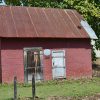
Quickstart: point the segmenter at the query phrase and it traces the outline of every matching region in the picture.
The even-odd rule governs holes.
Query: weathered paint
[[[26,38],[89,38],[89,36],[88,34],[81,25],[80,23],[83,19],[82,17],[77,11],[69,9],[64,9],[48,8],[30,7],[12,6],[0,6],[0,37],[6,37]]]
[[[1,38],[0,40],[0,83],[2,83],[2,71],[1,60]]]
[[[1,57],[2,66],[1,64],[2,68],[2,81],[5,82],[13,82],[13,79],[15,75],[17,75],[18,81],[23,82],[24,78],[23,80],[24,76],[23,78],[24,73],[23,66],[23,51],[21,50],[11,50],[7,49],[9,50],[1,50],[1,54],[2,58]]]
[[[23,52],[23,48],[28,47],[42,47],[44,49],[58,50],[62,50],[62,49],[66,51],[66,77],[67,79],[74,78],[91,77],[92,77],[92,70],[91,55],[91,51],[90,40],[88,39],[42,39],[8,39],[6,38],[1,40],[2,45],[1,46],[1,57],[2,75],[2,82],[6,82],[8,83],[13,81],[14,74],[15,76],[16,74],[19,82],[24,82],[24,69]],[[44,67],[43,71],[44,75],[44,80],[51,80],[52,78],[52,57],[45,57],[44,55],[43,63]]]
[[[67,66],[67,71],[66,69],[67,73],[67,78],[74,78],[75,79],[85,77],[91,77],[92,73],[92,67],[88,67],[91,66],[92,66],[91,57],[91,50],[86,48],[74,48],[72,49],[68,48],[67,51],[68,52],[67,57],[67,61],[68,65]]]

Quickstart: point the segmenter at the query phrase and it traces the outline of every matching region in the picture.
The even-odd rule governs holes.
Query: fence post
[[[32,94],[33,100],[35,99],[35,77],[33,73],[32,78]]]
[[[14,100],[17,100],[17,78],[18,77],[14,76]]]

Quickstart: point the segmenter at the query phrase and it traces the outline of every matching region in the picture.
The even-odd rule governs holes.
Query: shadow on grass
[[[8,99],[3,99],[6,100],[15,100],[12,98],[6,98]]]
[[[31,97],[23,97],[21,98],[16,99],[18,100],[32,100],[34,99]],[[37,97],[33,100],[44,100],[45,99]],[[6,100],[15,100],[12,98],[6,98],[8,99],[3,99]]]

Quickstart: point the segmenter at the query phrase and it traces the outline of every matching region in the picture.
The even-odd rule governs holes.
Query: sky
[[[0,5],[5,5],[5,4],[4,0],[2,0],[2,4],[1,2]]]

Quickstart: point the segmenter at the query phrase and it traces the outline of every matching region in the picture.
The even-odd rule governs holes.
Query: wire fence
[[[75,98],[70,99],[66,99],[62,98],[64,99],[59,98],[61,99],[56,98],[57,97],[59,97],[64,96],[62,97],[70,96],[75,97],[86,96],[91,94],[91,95],[99,92],[100,94],[100,78],[94,78],[89,80],[85,79],[78,80],[74,81],[76,80],[69,80],[71,81],[65,80],[54,80],[43,82],[35,82],[35,77],[32,78],[32,83],[25,84],[25,83],[22,84],[18,83],[17,78],[18,77],[14,77],[14,84],[6,84],[0,85],[0,100],[14,100],[12,99],[17,100],[17,99],[20,100],[35,100],[33,99],[38,100],[84,100],[82,99],[75,99]],[[50,96],[52,99],[48,99]],[[53,99],[53,97],[54,97],[57,99]],[[97,100],[96,98],[95,100]],[[87,88],[84,88],[85,87]]]

